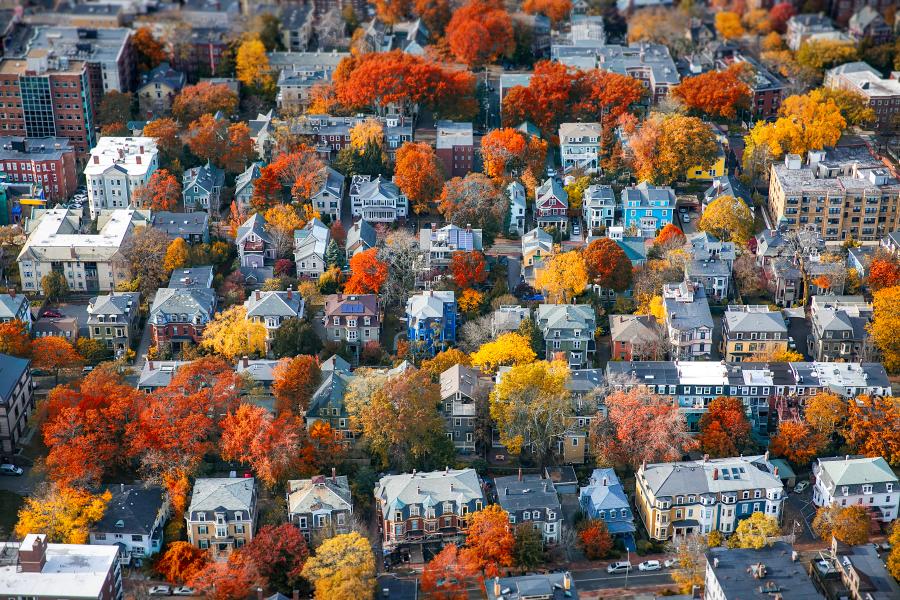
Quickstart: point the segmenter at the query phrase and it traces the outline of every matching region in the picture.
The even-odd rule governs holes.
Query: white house
[[[96,219],[101,209],[127,208],[132,206],[132,197],[136,189],[146,184],[158,167],[158,152],[156,139],[148,137],[102,137],[92,150],[84,170],[91,219]]]
[[[295,231],[294,238],[294,255],[298,277],[318,278],[325,270],[325,261],[324,256],[330,240],[330,229],[315,217],[305,225],[303,229]]]
[[[332,221],[340,220],[345,178],[342,174],[327,166],[323,168],[325,172],[322,180],[322,184],[318,191],[311,196],[310,200],[316,210],[323,216],[328,215]]]
[[[351,212],[353,217],[360,217],[371,223],[389,223],[408,216],[408,200],[395,183],[383,179],[380,175],[373,180],[369,175],[354,175],[351,181],[350,190]]]
[[[510,218],[508,230],[510,234],[524,235],[525,231],[526,195],[524,186],[519,181],[513,181],[507,186],[506,190],[510,200]]]
[[[120,562],[127,565],[132,558],[143,559],[157,554],[163,546],[163,529],[169,514],[169,502],[163,489],[158,486],[144,486],[120,484],[108,487],[112,497],[101,520],[93,524],[90,529],[89,540],[90,545],[114,545],[120,548]]]
[[[838,456],[834,457],[819,458],[812,468],[815,481],[813,488],[813,501],[816,506],[829,506],[834,503],[844,506],[860,505],[870,510],[878,520],[888,523],[897,519],[900,505],[900,484],[897,477],[883,457]]]
[[[584,191],[582,207],[583,217],[585,227],[589,229],[595,229],[603,227],[607,229],[613,226],[614,222],[616,200],[612,187],[607,185],[596,185],[591,185]]]
[[[596,172],[599,166],[601,125],[597,123],[562,123],[559,128],[561,164],[565,172],[575,168],[580,168],[590,173]]]

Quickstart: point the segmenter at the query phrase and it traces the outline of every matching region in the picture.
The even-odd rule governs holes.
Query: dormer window
[[[206,521],[206,517],[205,513],[201,512],[202,513],[198,513],[197,520],[200,522],[204,522]]]
[[[864,494],[871,494],[873,490],[873,486],[870,484],[865,484],[862,486],[862,490]]]
[[[847,486],[842,486],[841,491],[842,495],[844,496],[848,496],[849,494],[849,487]]]

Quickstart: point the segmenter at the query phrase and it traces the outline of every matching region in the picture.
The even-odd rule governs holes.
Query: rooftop
[[[81,597],[100,597],[107,576],[117,560],[119,547],[114,545],[47,544],[46,555],[46,562],[40,572],[22,572],[16,564],[0,566],[0,588],[5,596],[44,597],[71,598],[74,591]],[[13,552],[30,548],[45,535],[27,534],[21,544],[9,542],[0,544],[0,553]]]
[[[724,598],[747,600],[770,600],[777,595],[790,600],[817,600],[824,598],[816,590],[806,573],[802,563],[792,559],[792,547],[784,542],[777,542],[771,546],[757,550],[751,549],[739,549],[715,548],[706,552],[708,577],[714,577],[724,593]]]

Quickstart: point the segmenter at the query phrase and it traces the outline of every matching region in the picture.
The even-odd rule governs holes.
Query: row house
[[[375,491],[377,517],[382,535],[382,546],[388,553],[400,548],[427,543],[461,543],[468,528],[470,515],[481,510],[486,504],[481,481],[474,469],[448,470],[442,471],[388,475],[380,479]]]
[[[349,414],[344,401],[347,390],[355,377],[350,371],[350,363],[337,356],[333,356],[321,364],[322,382],[313,394],[304,416],[307,429],[311,428],[317,422],[327,423],[335,433],[336,439],[345,446],[349,446],[356,435],[350,425]]]
[[[611,186],[606,185],[592,184],[584,191],[582,206],[583,220],[585,228],[589,231],[603,229],[608,229],[614,225],[616,202],[614,192]]]
[[[471,454],[476,451],[476,425],[486,406],[487,395],[491,386],[490,380],[484,377],[477,369],[458,364],[440,374],[440,390],[441,402],[439,411],[444,420],[447,437],[451,440],[458,453]]]
[[[857,362],[863,360],[870,360],[877,353],[866,326],[872,319],[874,311],[871,303],[866,302],[862,296],[813,295],[811,300],[810,307],[811,334],[807,341],[809,354],[817,361],[840,361]]]
[[[889,43],[892,39],[894,34],[892,26],[896,24],[896,18],[894,24],[888,24],[882,14],[869,5],[865,5],[852,16],[848,23],[848,33],[856,42],[860,42],[865,39],[870,40],[875,44]]]
[[[672,356],[679,360],[692,360],[708,358],[712,351],[712,343],[713,321],[704,288],[689,281],[678,283],[666,283],[663,287],[663,302],[665,310],[665,322],[668,333]]]
[[[146,185],[159,166],[159,156],[156,139],[147,137],[102,137],[90,151],[90,156],[84,170],[91,219],[96,219],[102,209],[130,208],[135,206],[133,199],[135,192]]]
[[[788,350],[788,332],[784,317],[780,311],[771,311],[767,305],[731,305],[726,308],[722,323],[722,352],[727,362],[737,362],[752,360],[754,356],[769,357]]]
[[[321,178],[321,186],[310,198],[311,203],[321,216],[328,216],[331,222],[340,221],[345,182],[345,177],[340,173],[329,167],[323,167],[324,174]]]
[[[817,459],[813,467],[813,503],[819,507],[828,507],[834,504],[842,506],[861,506],[870,512],[872,517],[884,523],[890,523],[897,519],[900,506],[900,484],[898,478],[884,458],[878,457],[847,456],[839,457],[825,457]]]
[[[294,260],[296,264],[297,276],[316,279],[326,270],[325,253],[331,238],[329,228],[317,218],[312,218],[302,229],[294,231]]]
[[[168,287],[158,289],[151,306],[148,320],[154,345],[169,343],[176,349],[180,349],[186,344],[199,344],[206,325],[214,318],[217,302],[215,291],[212,287],[213,273],[212,267],[199,267],[173,271]]]
[[[610,534],[615,538],[621,539],[626,548],[631,551],[636,551],[636,546],[634,538],[635,529],[633,511],[629,503],[627,495],[613,468],[596,468],[592,473],[588,481],[588,485],[580,488],[579,493],[579,505],[583,514],[590,519],[600,520],[604,522]]]
[[[298,293],[289,288],[285,291],[254,291],[244,303],[247,319],[252,322],[260,323],[266,328],[266,352],[269,353],[277,331],[286,320],[293,319],[299,319],[303,317],[305,303],[303,297]]]
[[[149,558],[159,553],[164,542],[164,527],[170,513],[170,505],[166,492],[158,485],[130,485],[120,484],[110,486],[107,490],[112,496],[101,519],[90,526],[88,542],[92,545],[104,545],[118,547],[120,552],[119,561],[126,566],[134,559],[140,560]]]
[[[315,538],[324,539],[336,535],[350,533],[353,511],[351,489],[347,476],[337,476],[333,468],[331,477],[317,475],[309,479],[287,481],[287,499],[288,521],[299,529],[309,543]]]
[[[419,245],[424,257],[426,269],[443,269],[449,266],[454,252],[481,252],[483,249],[481,229],[472,229],[469,224],[464,228],[451,224],[438,228],[433,222],[429,228],[422,228],[419,233]]]
[[[598,172],[599,166],[601,127],[600,123],[578,123],[562,123],[559,128],[560,148],[560,163],[565,173],[578,168],[589,173]]]
[[[253,539],[257,515],[257,492],[254,477],[199,478],[194,481],[190,504],[185,514],[188,542],[202,550],[209,550],[210,557],[217,561],[227,560],[231,553],[247,545]]]
[[[815,39],[821,39],[821,34],[835,34],[837,32],[830,18],[821,13],[808,13],[791,16],[787,23],[787,29],[785,37],[787,46],[791,50],[797,52],[806,40]]]
[[[250,164],[245,171],[237,175],[234,186],[234,200],[240,210],[246,212],[250,212],[251,202],[254,192],[254,185],[261,175],[261,170],[265,163],[257,161]]]
[[[442,120],[435,123],[436,133],[435,152],[444,167],[447,178],[464,177],[473,169],[475,151],[474,146],[473,125],[469,122],[457,122]]]
[[[87,326],[90,338],[94,340],[98,340],[109,350],[118,356],[129,350],[139,334],[140,308],[140,292],[112,292],[107,295],[93,297],[90,301],[87,308]]]
[[[560,542],[563,518],[561,504],[555,487],[551,480],[543,478],[538,474],[522,474],[521,469],[518,475],[496,477],[494,481],[498,503],[508,515],[510,524],[516,527],[532,527],[541,533],[542,541],[546,545]]]
[[[11,356],[6,354],[0,354],[0,451],[4,455],[11,455],[19,449],[20,441],[28,429],[28,420],[35,407],[35,403],[33,391],[34,386],[31,374],[30,360]]]
[[[405,219],[408,214],[408,199],[394,182],[383,179],[379,174],[374,180],[368,175],[354,175],[351,181],[350,188],[351,215],[355,218],[361,218],[371,223],[392,223],[400,219]]]
[[[642,464],[636,474],[635,505],[651,540],[664,541],[690,535],[703,535],[715,531],[725,534],[733,534],[741,520],[760,512],[780,521],[786,494],[776,467],[772,465],[767,454],[759,456],[735,457],[711,459],[706,456],[702,460],[668,463]]]
[[[563,353],[569,366],[574,369],[583,368],[591,363],[596,348],[594,338],[596,326],[596,315],[592,306],[585,304],[578,305],[562,304],[540,304],[537,309],[535,321],[544,339],[546,359],[551,360],[556,354]]]
[[[58,203],[67,200],[75,193],[78,175],[77,170],[76,151],[70,140],[65,137],[45,137],[39,138],[2,136],[0,140],[0,173],[5,174],[7,183],[32,183],[37,184],[47,200]]]
[[[507,185],[506,190],[510,203],[508,233],[515,235],[522,236],[525,232],[526,194],[524,186],[518,181],[512,181]]]
[[[191,168],[185,171],[182,178],[182,194],[185,211],[190,212],[201,210],[214,214],[219,213],[221,192],[225,182],[225,171],[213,165],[208,160],[205,165]]]
[[[324,159],[332,159],[344,148],[350,146],[350,130],[355,126],[369,119],[377,119],[384,128],[384,149],[390,159],[394,160],[396,152],[404,143],[413,141],[413,128],[411,119],[396,115],[377,117],[361,115],[343,117],[319,114],[309,114],[291,125],[291,132],[298,135],[311,136],[320,155]]]
[[[377,241],[377,236],[374,227],[367,221],[363,219],[358,219],[350,228],[347,232],[345,244],[345,252],[348,259],[359,253],[370,249],[376,247]]]
[[[445,291],[429,290],[409,297],[406,305],[407,339],[411,342],[417,342],[423,344],[426,349],[433,354],[437,352],[439,348],[456,341],[457,317],[457,305],[455,294],[452,290]]]
[[[820,600],[824,597],[813,583],[807,573],[798,569],[793,545],[785,541],[776,541],[769,545],[765,544],[760,548],[737,548],[717,547],[707,550],[700,566],[705,569],[703,585],[705,598],[712,600],[738,600],[754,594],[764,598],[771,597],[789,598],[799,600]],[[810,569],[814,573],[820,567]],[[826,562],[819,561],[818,566]]]
[[[322,321],[324,332],[325,341],[332,343],[344,343],[350,348],[357,362],[362,349],[369,343],[379,343],[381,326],[381,312],[376,294],[345,295],[341,294],[333,294],[327,296],[325,300],[324,315]]]
[[[244,267],[263,268],[267,263],[275,262],[277,250],[271,236],[268,232],[264,216],[259,213],[253,213],[237,230],[235,240],[240,266]]]
[[[567,233],[569,229],[568,206],[568,193],[557,178],[547,178],[535,191],[534,217],[536,226],[541,229],[551,227],[562,233]]]

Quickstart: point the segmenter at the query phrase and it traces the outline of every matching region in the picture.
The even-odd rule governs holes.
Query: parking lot
[[[812,501],[812,486],[808,486],[801,494],[788,490],[788,496],[784,506],[784,528],[786,533],[796,535],[796,543],[800,544],[807,543],[816,543],[821,540],[812,532],[812,522],[815,516],[816,508]],[[798,483],[803,480],[798,477]]]

